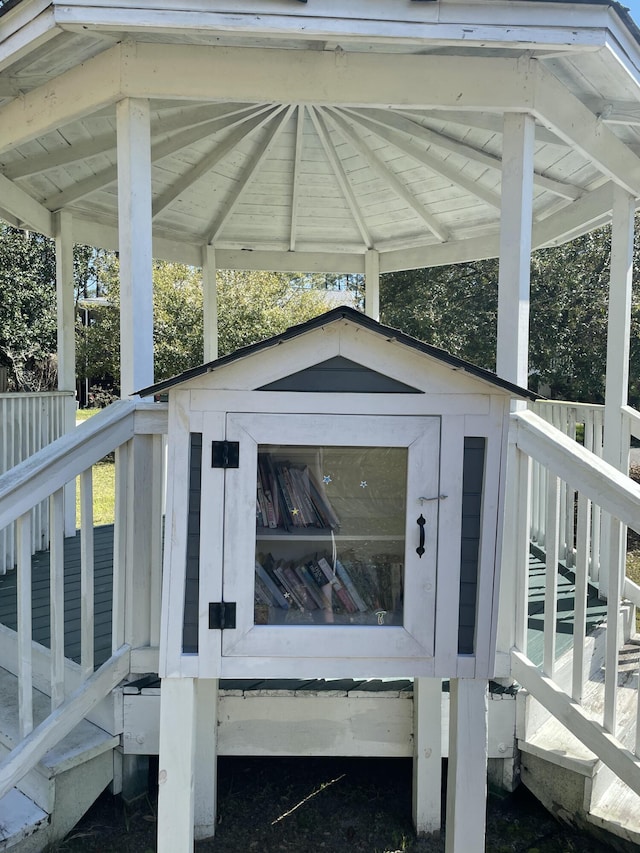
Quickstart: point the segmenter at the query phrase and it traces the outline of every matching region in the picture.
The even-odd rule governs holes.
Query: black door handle
[[[420,558],[422,557],[425,552],[424,543],[425,545],[425,525],[426,521],[422,514],[417,520],[417,523],[420,529],[419,538],[419,545],[416,551]]]

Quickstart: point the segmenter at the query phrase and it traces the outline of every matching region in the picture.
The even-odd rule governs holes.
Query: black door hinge
[[[209,629],[227,629],[236,628],[236,602],[223,602],[209,603]]]
[[[212,441],[212,468],[239,468],[239,442],[227,441]]]

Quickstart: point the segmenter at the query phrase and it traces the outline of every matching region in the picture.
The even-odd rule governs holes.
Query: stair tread
[[[30,799],[14,787],[5,796],[0,799],[0,849],[8,849],[23,838],[31,834],[41,825],[49,821],[49,815],[38,806]]]
[[[109,734],[102,729],[86,720],[82,720],[72,731],[58,742],[42,759],[38,767],[51,777],[120,744],[119,738]],[[18,713],[18,678],[4,669],[0,667],[0,744],[11,751],[20,741]],[[34,688],[33,693],[33,705],[34,727],[48,717],[51,711],[51,702],[49,697]]]
[[[588,818],[592,823],[607,827],[611,831],[628,838],[636,843],[640,843],[640,796],[621,780],[617,779],[610,784],[598,803],[591,808]]]

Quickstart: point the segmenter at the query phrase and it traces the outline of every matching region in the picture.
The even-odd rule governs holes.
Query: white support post
[[[75,308],[73,254],[72,216],[68,211],[60,211],[55,216],[56,289],[57,309],[57,346],[58,368],[57,387],[59,391],[71,391],[73,396],[64,399],[64,432],[68,433],[75,428],[75,417],[76,407],[75,398],[76,376],[75,341]],[[75,518],[75,483],[70,483],[65,487],[64,510],[64,535],[68,537],[74,536],[76,531]]]
[[[151,188],[150,114],[148,101],[141,99],[122,99],[117,105],[118,212],[119,218],[121,365],[121,397],[126,397],[154,383],[153,355],[152,225]]]
[[[365,314],[378,321],[380,317],[380,298],[379,294],[380,264],[379,253],[375,250],[368,250],[365,255]]]
[[[125,641],[133,648],[149,645],[151,640],[151,595],[153,571],[152,563],[153,555],[159,555],[160,549],[153,544],[154,533],[158,527],[154,525],[153,510],[154,506],[153,492],[158,483],[154,479],[154,458],[153,435],[136,435],[130,442],[130,454],[128,470],[127,507],[128,519],[133,519],[133,523],[127,523],[126,533],[125,628]]]
[[[634,198],[617,186],[613,193],[613,204],[607,344],[603,458],[619,470],[628,473],[628,446],[622,447],[623,421],[621,407],[627,405],[628,397],[631,307],[633,266],[634,226]]]
[[[446,820],[445,827],[445,853],[485,853],[488,737],[488,685],[486,680],[474,679],[451,679],[450,686],[449,758],[448,763]]]
[[[213,837],[215,833],[217,798],[217,777],[218,679],[197,679],[195,683],[196,689],[196,741],[197,759],[195,769],[195,782],[194,833],[197,840]]]
[[[533,199],[533,163],[535,123],[532,115],[507,113],[504,119],[499,272],[497,362],[497,374],[502,378],[526,387],[528,382],[529,295]]]
[[[202,249],[202,271],[203,305],[204,349],[204,363],[214,360],[218,357],[218,325],[217,302],[217,274],[215,252],[214,246],[206,245]]]
[[[430,678],[415,678],[414,683],[414,739],[412,805],[413,822],[418,835],[439,834],[441,829],[441,801],[442,751],[441,747],[442,731],[442,683],[440,679]]]
[[[158,828],[157,853],[192,853],[194,842],[194,784],[196,712],[196,690],[194,678],[163,678],[161,684],[161,696],[159,742],[158,810],[157,821]]]
[[[628,396],[631,306],[633,267],[634,224],[634,199],[621,187],[614,187],[613,195],[611,250],[604,420],[603,458],[619,470],[628,473],[629,451],[629,441],[625,440],[624,423],[621,407],[627,404]],[[623,574],[625,554],[614,546],[613,520],[606,512],[602,517],[602,538],[600,580],[600,595],[604,598],[608,597],[611,572],[616,571]],[[610,562],[617,553],[619,557],[616,565]]]

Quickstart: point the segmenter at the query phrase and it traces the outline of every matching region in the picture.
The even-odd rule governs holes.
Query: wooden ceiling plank
[[[374,248],[372,237],[367,226],[363,215],[341,162],[338,158],[330,139],[329,132],[323,120],[314,107],[306,106],[324,151],[344,198],[348,205],[363,240],[364,245],[368,249]]]
[[[501,172],[503,167],[501,158],[493,155],[453,138],[426,128],[404,113],[404,111],[396,113],[380,110],[369,110],[368,113],[374,121],[381,121],[412,137],[419,137],[425,142],[429,143]],[[551,179],[534,171],[534,184],[568,200],[574,200],[582,194],[583,190],[573,185]]]
[[[502,134],[503,130],[503,119],[501,114],[496,113],[468,111],[462,112],[442,110],[429,114],[419,110],[415,111],[404,110],[405,114],[410,114],[415,120],[420,119],[438,122],[448,122],[490,132]],[[537,142],[566,147],[566,143],[555,134],[540,124],[536,124],[535,137]]]
[[[370,121],[360,112],[343,107],[343,112],[348,113],[353,120],[363,127],[393,145],[419,163],[440,175],[450,182],[494,208],[500,210],[500,196],[472,180],[467,178],[457,169],[450,167],[447,163],[412,144],[405,136],[382,124]]]
[[[116,134],[115,132],[96,137],[83,143],[67,145],[58,150],[27,158],[16,163],[8,165],[4,170],[4,174],[11,179],[37,174],[95,156],[117,150]],[[225,104],[212,107],[194,107],[184,111],[186,114],[194,110],[193,119],[185,118],[184,114],[172,116],[152,122],[152,137],[161,134],[169,134],[176,131],[183,131],[187,140],[189,130],[207,125],[210,129],[200,135],[194,133],[193,142],[212,132],[216,122],[232,116],[241,115],[256,110],[255,105],[243,105],[241,108],[229,111]],[[188,140],[178,147],[189,144]]]
[[[259,114],[243,120],[226,139],[217,146],[162,193],[153,204],[153,218],[157,217],[164,210],[177,198],[204,175],[212,169],[233,150],[246,135],[258,129],[268,122],[274,114],[280,111],[282,107],[270,108],[265,111],[261,110]]]
[[[297,107],[296,134],[293,168],[293,175],[291,199],[290,238],[289,243],[290,251],[295,252],[298,210],[298,203],[300,195],[301,169],[301,165],[304,141],[304,135],[305,107],[300,103]]]
[[[640,158],[613,133],[607,126],[573,95],[565,89],[559,81],[538,63],[531,63],[535,78],[534,109],[539,119],[595,165],[604,174],[636,197],[640,196]]]
[[[232,215],[242,196],[255,177],[261,165],[272,150],[288,120],[296,107],[292,105],[270,117],[271,124],[268,128],[268,134],[255,151],[247,164],[230,197],[225,204],[223,212],[207,230],[206,244],[215,244],[225,224]]]
[[[345,139],[355,148],[375,174],[389,186],[394,193],[413,209],[416,214],[422,219],[428,228],[440,242],[445,242],[450,238],[447,230],[440,225],[436,218],[430,213],[423,206],[397,177],[361,139],[354,131],[352,126],[336,111],[327,109],[327,113],[334,125]]]

